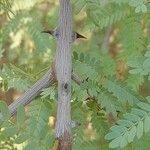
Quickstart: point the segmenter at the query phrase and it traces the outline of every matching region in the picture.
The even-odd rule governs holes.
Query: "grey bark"
[[[53,82],[55,82],[54,74],[53,74],[51,70],[50,70],[40,79],[29,89],[20,97],[11,104],[7,107],[9,107],[9,111],[12,117],[15,113],[16,115],[17,109],[20,105],[24,105],[25,106],[30,103],[33,99],[41,93],[42,89],[46,88],[50,86],[52,86]],[[78,84],[80,84],[82,82],[80,78],[77,75],[73,74],[72,75],[72,80],[74,81]],[[0,115],[0,119],[2,117],[1,113]]]
[[[60,0],[60,4],[59,23],[59,29],[60,35],[58,40],[57,47],[55,62],[55,70],[56,76],[58,83],[58,105],[57,112],[56,131],[56,136],[58,139],[61,138],[60,142],[61,140],[63,143],[63,137],[66,137],[66,142],[70,140],[71,128],[70,124],[71,122],[70,109],[71,89],[71,63],[72,65],[71,58],[71,45],[70,45],[72,30],[72,24],[71,7],[70,0]]]
[[[20,97],[11,104],[8,106],[9,110],[9,111],[12,117],[15,113],[16,113],[17,109],[20,105],[24,105],[24,106],[30,103],[37,95],[41,93],[42,89],[43,89],[49,86],[54,82],[54,78],[53,71],[50,70],[39,80],[28,90]],[[1,113],[0,115],[0,119],[2,117]]]
[[[18,106],[22,104],[25,105],[32,101],[32,99],[36,97],[41,91],[44,88],[49,86],[54,80],[54,76],[57,75],[56,76],[58,83],[58,102],[57,115],[56,128],[55,126],[56,132],[56,136],[58,139],[59,144],[58,149],[63,150],[72,150],[71,125],[70,107],[71,93],[71,72],[72,68],[71,67],[72,63],[71,58],[71,46],[70,44],[72,32],[72,16],[70,0],[60,0],[60,8],[59,21],[59,25],[60,35],[58,39],[56,55],[55,60],[55,75],[52,73],[54,72],[47,71],[49,72],[45,75],[44,75],[42,79],[38,81],[21,97],[16,101],[9,106],[9,109],[12,115],[14,115]]]

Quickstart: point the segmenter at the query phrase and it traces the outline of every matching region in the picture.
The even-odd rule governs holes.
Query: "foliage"
[[[124,114],[124,118],[120,120],[118,120],[115,126],[111,127],[111,132],[106,135],[105,138],[105,139],[110,140],[112,140],[110,144],[110,147],[113,148],[120,146],[121,148],[125,146],[129,143],[133,142],[133,141],[136,136],[139,140],[143,135],[143,134],[149,132],[150,129],[149,126],[150,121],[149,110],[150,105],[146,103],[140,102],[136,105],[140,108],[132,108],[131,113],[126,113]]]
[[[145,150],[149,150],[150,125],[150,99],[149,95],[150,89],[150,34],[149,30],[150,22],[149,20],[150,2],[147,0],[72,0],[74,16],[75,30],[88,37],[86,40],[77,40],[72,46],[73,72],[81,78],[82,82],[79,86],[74,82],[72,82],[72,87],[71,110],[72,120],[75,125],[72,130],[73,134],[73,150],[83,149],[90,150],[97,150],[101,149],[105,150],[113,148],[118,149],[132,150],[136,149]],[[42,30],[57,26],[58,18],[58,1],[42,0],[23,1],[15,0],[1,0],[0,3],[0,67],[0,100],[0,111],[3,116],[0,122],[0,149],[22,149],[29,150],[36,149],[42,150],[57,149],[58,143],[54,136],[54,130],[57,105],[57,87],[55,86],[43,89],[41,94],[32,102],[28,105],[26,109],[22,106],[18,108],[16,117],[11,119],[7,105],[3,101],[8,97],[3,95],[13,88],[15,92],[11,98],[20,95],[39,79],[52,64],[55,55],[56,41],[50,36],[41,33]]]

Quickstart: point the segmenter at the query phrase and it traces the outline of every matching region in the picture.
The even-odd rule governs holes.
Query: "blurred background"
[[[17,92],[22,92],[29,88],[40,76],[45,71],[50,68],[53,58],[55,54],[56,42],[54,38],[47,34],[42,34],[41,31],[44,30],[49,30],[55,28],[58,24],[58,4],[59,4],[57,0],[27,0],[23,1],[17,0],[13,1],[1,0],[0,5],[1,8],[0,13],[0,57],[1,77],[1,82],[0,99],[5,100],[9,105],[14,98],[15,94],[20,94]],[[86,30],[87,26],[85,25],[87,20],[85,11],[83,11],[78,15],[74,16],[74,30],[88,37],[87,41],[83,40],[82,41],[78,40],[75,44],[73,49],[77,49],[77,51],[84,51],[89,49],[88,45],[87,47],[83,46],[86,42],[87,45],[89,39],[91,35],[91,32]]]
[[[59,4],[58,0],[13,0],[0,0],[0,56],[1,78],[0,83],[1,87],[0,92],[0,99],[5,100],[9,105],[14,98],[16,93],[24,91],[38,79],[44,71],[50,67],[55,54],[56,43],[55,39],[47,34],[42,34],[40,31],[55,28],[58,24]],[[118,79],[124,80],[127,74],[127,62],[130,56],[135,56],[144,50],[144,41],[138,40],[144,36],[148,36],[150,30],[147,28],[149,21],[145,19],[149,16],[144,14],[145,22],[142,26],[138,24],[138,19],[136,13],[132,13],[135,9],[133,3],[130,7],[125,4],[116,6],[123,2],[110,2],[106,0],[98,1],[90,1],[85,2],[84,0],[76,1],[78,0],[72,0],[73,8],[73,29],[88,38],[86,40],[78,39],[73,45],[73,52],[83,52],[101,61],[104,74],[111,75],[116,75]],[[141,76],[131,76],[127,78],[136,82],[138,78],[138,83],[131,88],[138,89],[144,80]],[[150,82],[146,82],[140,89],[144,95],[149,92],[147,85]],[[136,30],[140,31],[142,36],[136,35]],[[76,65],[74,65],[74,70],[76,70]],[[130,85],[130,80],[126,82]],[[134,16],[130,18],[131,13]],[[132,38],[134,35],[137,39]],[[130,41],[134,41],[130,45]],[[128,17],[128,20],[123,19]],[[132,35],[132,30],[135,33]],[[143,30],[145,35],[142,34]],[[133,10],[130,8],[133,7]],[[135,20],[135,22],[131,22]]]
[[[130,109],[128,105],[122,106],[119,99],[126,99],[127,96],[133,99],[127,89],[123,89],[126,87],[134,92],[144,98],[149,95],[150,89],[149,53],[145,55],[145,52],[150,50],[150,18],[149,20],[150,4],[147,0],[139,2],[132,0],[127,1],[115,0],[72,0],[73,12],[73,29],[88,39],[78,39],[72,46],[73,70],[83,79],[89,79],[90,94],[96,96],[101,100],[97,101],[87,99],[87,93],[85,85],[80,88],[73,83],[72,102],[72,117],[83,123],[74,136],[78,135],[74,147],[75,150],[86,149],[92,150],[108,149],[108,142],[104,140],[104,136],[111,125],[115,124],[119,112],[124,113]],[[59,5],[59,0],[0,0],[0,100],[4,101],[9,105],[21,95],[43,75],[51,66],[54,59],[56,46],[56,40],[50,35],[41,33],[42,30],[54,29],[58,25]],[[38,147],[42,142],[47,140],[47,144],[50,149],[56,149],[57,145],[54,141],[53,132],[55,122],[57,91],[55,87],[49,89],[45,89],[41,95],[37,99],[44,99],[41,104],[40,100],[31,105],[31,110],[35,110],[35,103],[37,107],[37,113],[32,113],[36,116],[45,114],[45,109],[50,111],[47,117],[51,126],[49,133],[52,133],[46,137],[41,137],[33,143],[35,136],[46,133],[45,129],[46,123],[42,126],[42,130],[34,135],[33,140],[28,140],[32,143],[29,149],[35,149],[35,145]],[[117,80],[125,84],[121,84],[115,83],[111,86],[107,87],[102,84],[110,77],[113,81]],[[98,97],[97,90],[101,88],[108,97]],[[137,139],[133,146],[129,145],[128,149],[139,148]],[[41,125],[41,121],[36,121],[37,128]],[[14,143],[14,138],[5,140]],[[145,68],[141,68],[146,58]],[[8,145],[5,142],[0,144]],[[52,141],[48,142],[48,137]],[[30,133],[33,134],[31,129]]]

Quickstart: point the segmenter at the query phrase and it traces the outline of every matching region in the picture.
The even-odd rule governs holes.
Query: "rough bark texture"
[[[51,85],[54,81],[55,77],[53,73],[54,72],[50,70],[39,80],[28,90],[20,97],[11,104],[9,106],[9,110],[12,117],[15,113],[16,113],[17,109],[20,105],[24,105],[24,106],[28,104],[39,94],[40,94],[42,89],[47,87]],[[2,117],[1,113],[0,115],[0,119]]]
[[[56,137],[58,138],[59,144],[59,149],[62,150],[70,150],[71,148],[71,127],[70,122],[71,124],[70,108],[71,88],[71,47],[70,43],[72,30],[72,22],[71,17],[72,19],[71,12],[71,7],[70,0],[60,0],[60,5],[59,24],[60,35],[58,40],[57,47],[55,62],[55,69],[56,75],[58,82],[58,105],[57,112],[56,131]]]
[[[16,115],[17,109],[20,105],[24,105],[25,106],[30,103],[33,99],[41,93],[41,90],[50,86],[52,86],[52,83],[55,82],[54,74],[49,70],[44,76],[40,79],[28,90],[20,97],[11,104],[9,106],[9,110],[11,114],[12,117],[15,113]],[[73,81],[75,81],[79,86],[82,81],[78,76],[76,76],[78,75],[72,74],[72,77],[71,77]],[[1,113],[0,115],[0,119],[2,117]]]
[[[9,106],[9,109],[12,116],[16,113],[17,107],[19,107],[19,105],[24,105],[24,106],[31,102],[41,91],[43,88],[47,87],[52,84],[55,80],[57,78],[58,82],[58,106],[57,111],[56,132],[56,136],[58,140],[59,145],[58,148],[60,150],[71,150],[72,148],[71,126],[70,106],[71,92],[71,63],[72,65],[71,58],[71,46],[70,44],[72,32],[72,24],[71,7],[70,0],[60,0],[60,8],[59,25],[60,35],[58,40],[57,49],[55,60],[55,75],[53,71],[49,71],[28,90],[19,98]],[[72,77],[79,85],[81,81],[79,81],[78,77],[72,75]],[[55,77],[56,74],[56,78]]]

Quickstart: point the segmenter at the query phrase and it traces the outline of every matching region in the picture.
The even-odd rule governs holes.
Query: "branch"
[[[71,45],[70,41],[72,41],[72,14],[70,0],[59,0],[60,4],[59,23],[59,35],[55,60],[55,70],[56,76],[58,83],[58,103],[56,124],[55,128],[56,134],[57,139],[58,137],[59,144],[58,149],[63,150],[71,150],[72,145],[71,139],[72,141],[71,134],[71,117],[70,113],[71,89],[71,68],[72,64],[71,55]]]
[[[42,89],[46,88],[50,86],[54,83],[55,79],[53,74],[51,70],[50,70],[40,79],[29,89],[20,97],[11,104],[7,107],[9,107],[9,111],[12,117],[15,113],[16,115],[17,109],[20,105],[24,105],[25,106],[30,103],[33,99],[41,93]],[[72,74],[72,77],[71,77],[73,81],[77,83],[79,86],[81,82],[82,82],[78,76],[74,74]],[[0,119],[2,117],[1,113],[0,115]]]
[[[42,89],[47,87],[51,85],[54,81],[54,76],[53,71],[50,70],[39,80],[28,90],[20,97],[11,104],[8,106],[11,116],[12,116],[16,113],[17,109],[20,105],[24,105],[25,106],[31,102],[40,92],[41,94],[41,91]],[[2,117],[1,114],[0,117]]]

